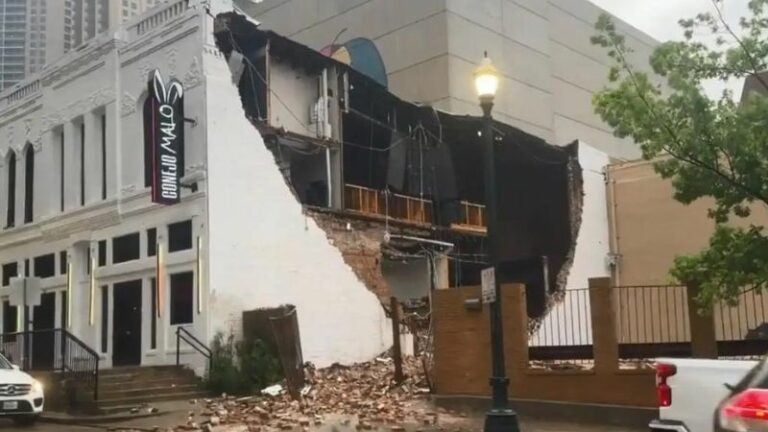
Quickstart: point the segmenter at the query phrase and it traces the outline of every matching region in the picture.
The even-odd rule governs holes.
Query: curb
[[[510,399],[511,406],[524,418],[605,425],[643,428],[647,429],[649,421],[658,417],[658,408],[596,404],[577,403],[521,399]],[[483,413],[489,409],[491,400],[489,397],[472,396],[447,396],[433,395],[431,399],[437,406],[454,410],[466,410],[478,413]]]
[[[101,425],[106,424],[121,422],[139,419],[152,418],[168,414],[169,412],[163,411],[159,411],[155,413],[133,414],[106,416],[57,416],[41,415],[38,420],[45,423],[67,425],[101,426]]]

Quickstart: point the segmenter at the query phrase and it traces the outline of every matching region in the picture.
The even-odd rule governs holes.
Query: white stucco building
[[[238,333],[242,311],[290,303],[297,307],[304,359],[319,365],[366,360],[386,349],[391,339],[388,323],[378,299],[365,287],[292,194],[259,133],[245,117],[230,70],[213,41],[213,19],[205,9],[227,8],[227,2],[176,0],[130,21],[113,35],[101,35],[3,93],[0,100],[0,267],[2,277],[0,318],[3,333],[23,330],[23,315],[18,303],[16,276],[38,277],[41,298],[26,316],[32,328],[65,328],[101,354],[103,367],[136,364],[146,365],[175,363],[176,349],[175,328],[183,326],[207,343],[217,331]],[[144,113],[149,73],[157,69],[167,81],[172,76],[183,84],[184,176],[179,204],[162,205],[151,202],[144,141]],[[183,349],[184,362],[203,364],[197,353]]]
[[[479,270],[486,266],[484,200],[476,118],[454,115],[397,98],[376,80],[335,58],[258,27],[240,15],[212,18],[233,8],[229,0],[172,0],[130,20],[113,34],[100,35],[0,95],[0,328],[4,334],[29,329],[64,328],[99,353],[102,367],[176,363],[176,328],[183,327],[208,344],[217,332],[240,333],[243,311],[289,304],[296,305],[304,359],[319,366],[367,360],[390,347],[391,327],[380,302],[400,289],[427,294],[429,290],[479,283]],[[570,275],[567,287],[585,287],[586,279],[605,272],[607,222],[601,170],[609,156],[587,145],[559,148],[538,137],[499,122],[500,189],[511,204],[504,208],[507,260],[554,257],[552,274]],[[157,158],[168,137],[148,133],[168,104],[174,106],[175,124],[159,130],[183,148],[180,197],[171,204],[158,204],[151,187],[168,169]],[[582,184],[574,189],[569,171],[577,158],[582,162],[584,200],[581,232],[574,237],[574,201],[581,198]],[[183,93],[183,102],[156,103],[155,70],[161,75],[164,97]],[[539,316],[546,311],[545,280],[532,280]],[[203,367],[203,357],[184,346],[181,361]],[[28,313],[24,314],[21,277],[29,277]]]

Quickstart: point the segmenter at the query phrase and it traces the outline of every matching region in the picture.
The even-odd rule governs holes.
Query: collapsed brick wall
[[[375,222],[345,218],[332,214],[313,211],[308,211],[308,215],[314,219],[320,228],[324,230],[329,240],[341,253],[346,264],[350,266],[359,279],[364,283],[369,290],[378,296],[380,300],[387,300],[391,295],[391,291],[382,273],[380,264],[382,259],[381,242],[384,237],[385,231],[384,225]]]

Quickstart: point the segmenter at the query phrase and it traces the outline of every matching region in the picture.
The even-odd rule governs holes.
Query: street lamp
[[[484,183],[485,187],[488,254],[492,270],[495,298],[490,305],[490,317],[492,372],[490,383],[492,387],[492,405],[486,416],[484,432],[519,432],[519,427],[516,413],[510,408],[508,400],[508,381],[505,368],[500,288],[496,272],[499,260],[498,247],[498,212],[494,156],[493,122],[491,114],[494,99],[499,83],[499,72],[492,64],[486,52],[482,61],[474,73],[475,86],[483,113],[482,135],[484,150]]]

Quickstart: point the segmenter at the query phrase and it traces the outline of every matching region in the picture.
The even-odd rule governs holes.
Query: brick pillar
[[[521,284],[507,284],[500,287],[503,294],[503,317],[505,352],[505,360],[508,375],[511,379],[511,386],[520,381],[513,378],[525,372],[528,366],[529,357],[528,346],[528,322],[525,286]]]
[[[701,310],[696,302],[696,298],[699,289],[697,285],[693,284],[688,284],[687,289],[687,300],[690,323],[692,357],[697,358],[710,358],[714,359],[718,357],[717,343],[716,339],[714,317],[711,310]]]
[[[615,303],[611,286],[610,278],[589,278],[591,321],[595,367],[596,373],[612,373],[618,369],[619,352],[616,325]]]

